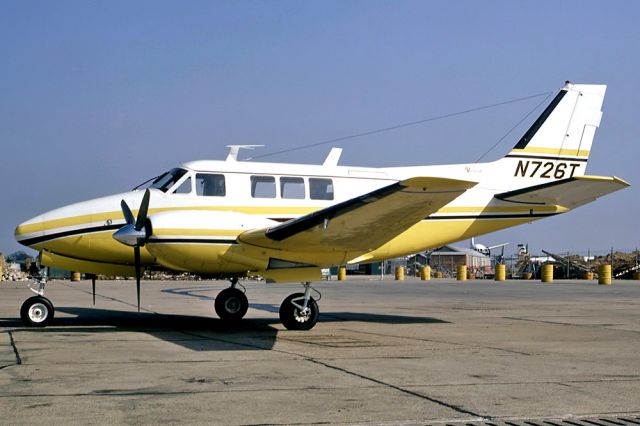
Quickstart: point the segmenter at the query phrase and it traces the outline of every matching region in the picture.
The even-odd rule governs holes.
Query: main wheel
[[[26,300],[22,305],[20,311],[21,318],[25,325],[32,327],[43,327],[50,323],[54,316],[54,308],[52,303],[47,298],[40,296],[35,296]]]
[[[243,318],[248,309],[248,299],[244,293],[238,289],[234,288],[227,288],[219,293],[216,297],[214,304],[215,310],[220,319],[228,321],[237,321]]]
[[[279,316],[282,323],[288,330],[309,330],[315,326],[319,316],[319,309],[316,301],[312,298],[309,299],[306,310],[303,311],[298,307],[293,304],[294,300],[297,305],[301,306],[304,298],[304,293],[295,293],[285,298],[280,307],[279,312]]]

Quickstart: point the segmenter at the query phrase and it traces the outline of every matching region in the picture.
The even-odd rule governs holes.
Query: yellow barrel
[[[443,272],[439,271],[436,271],[434,276],[436,277],[434,278],[443,278]]]
[[[636,271],[633,275],[633,280],[640,280],[640,271]]]
[[[611,265],[605,264],[599,266],[598,273],[598,284],[603,285],[612,285]]]
[[[523,274],[523,279],[527,280],[531,280],[533,275],[531,272],[527,272]]]
[[[400,266],[397,266],[395,269],[395,280],[402,281],[404,280],[404,267]]]
[[[495,281],[505,281],[506,279],[506,265],[502,264],[497,264],[495,267]]]
[[[467,278],[467,266],[465,265],[458,265],[457,270],[457,280],[460,281],[465,281]]]
[[[585,272],[584,277],[585,280],[593,280],[594,278],[594,273],[592,272]]]
[[[79,272],[72,272],[71,277],[71,281],[80,281],[81,279],[81,273]]]
[[[553,264],[544,264],[542,267],[541,277],[541,281],[544,283],[553,283]]]
[[[342,266],[338,268],[338,280],[341,281],[345,281],[346,279],[346,267]]]
[[[431,270],[430,266],[425,266],[420,269],[420,276],[421,280],[430,280],[431,278]]]

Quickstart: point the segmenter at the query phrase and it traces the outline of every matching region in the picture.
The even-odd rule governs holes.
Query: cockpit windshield
[[[173,186],[183,175],[187,173],[187,170],[179,168],[175,168],[149,180],[133,189],[146,188],[153,188],[158,189],[165,192]],[[150,185],[148,183],[151,181]]]

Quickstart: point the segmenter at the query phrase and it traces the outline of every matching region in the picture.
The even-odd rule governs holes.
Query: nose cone
[[[15,228],[14,237],[17,242],[28,247],[31,247],[37,244],[41,240],[44,235],[44,229],[43,225],[44,219],[44,215],[39,215],[20,224]]]
[[[139,231],[136,230],[134,224],[129,224],[124,226],[118,230],[112,235],[114,239],[124,244],[132,247],[137,245],[139,246],[144,245],[147,236],[144,228]]]
[[[15,230],[15,239],[19,243],[36,250],[48,249],[56,253],[74,257],[87,255],[91,248],[88,236],[97,233],[107,231],[113,232],[121,228],[125,223],[120,204],[123,199],[131,206],[138,206],[143,196],[143,192],[133,191],[89,200],[69,205],[49,211],[24,222],[17,226]]]

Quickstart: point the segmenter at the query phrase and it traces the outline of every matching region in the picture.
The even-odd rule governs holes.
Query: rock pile
[[[15,269],[8,264],[5,260],[4,256],[0,255],[0,269],[2,270],[1,281],[26,281],[29,279],[27,273]]]

